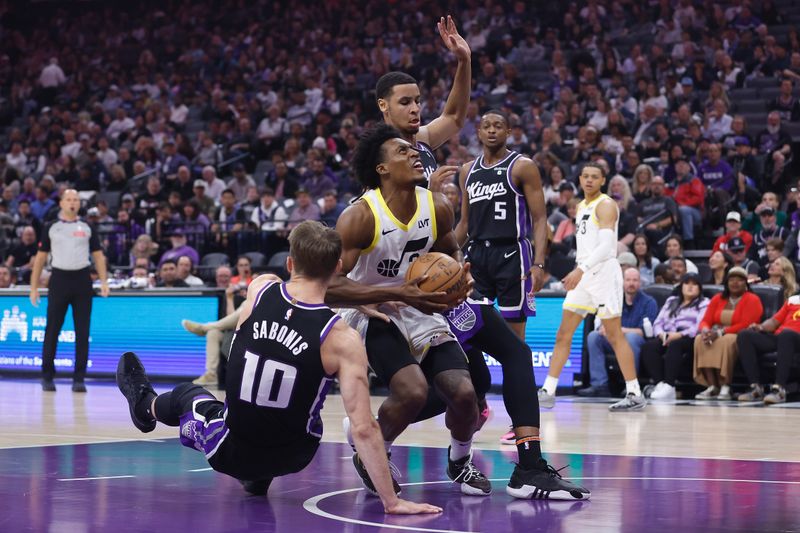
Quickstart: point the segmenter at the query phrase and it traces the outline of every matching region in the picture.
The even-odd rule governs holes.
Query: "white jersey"
[[[602,200],[607,199],[612,200],[606,194],[601,194],[596,198],[587,204],[586,200],[581,201],[577,207],[576,222],[576,242],[577,246],[576,263],[579,264],[587,260],[599,243],[598,235],[600,230],[598,220],[596,214],[596,209]],[[614,241],[617,242],[618,238],[618,232],[619,214],[617,220],[614,226]],[[616,249],[613,254],[616,258]]]
[[[377,286],[398,286],[404,283],[406,273],[411,262],[419,256],[428,252],[437,238],[436,220],[432,193],[426,189],[416,186],[417,209],[407,224],[400,222],[389,209],[379,189],[374,189],[367,192],[362,197],[371,210],[375,223],[372,242],[369,247],[363,250],[355,266],[348,275],[350,279],[366,285]]]
[[[375,224],[372,241],[369,247],[363,250],[348,278],[365,285],[376,286],[398,286],[403,284],[408,267],[415,258],[428,252],[437,238],[437,231],[433,195],[429,190],[416,186],[417,209],[407,224],[400,222],[390,210],[378,189],[368,191],[362,197],[372,212]],[[427,315],[411,306],[389,307],[380,305],[377,309],[387,315],[408,342],[412,354],[420,362],[430,347],[455,341],[447,322],[441,314]],[[343,319],[365,338],[370,319],[357,309],[344,309],[339,312]]]

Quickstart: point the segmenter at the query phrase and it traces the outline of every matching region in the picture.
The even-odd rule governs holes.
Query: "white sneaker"
[[[550,409],[554,407],[555,403],[555,395],[548,394],[548,393],[543,387],[538,390],[538,399],[540,408]]]
[[[655,387],[650,396],[651,399],[658,400],[676,400],[676,391],[675,387],[668,384],[664,382],[659,382]]]
[[[709,386],[708,388],[694,396],[696,400],[712,400],[716,399],[719,394],[719,389],[713,386]]]
[[[726,388],[728,389],[722,389],[717,396],[716,399],[722,401],[728,401],[732,400],[732,396],[730,392],[730,388]]]

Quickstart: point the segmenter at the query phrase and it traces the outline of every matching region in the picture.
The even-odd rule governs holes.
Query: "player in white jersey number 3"
[[[577,247],[576,268],[563,279],[564,288],[568,291],[563,305],[562,320],[559,328],[547,378],[539,394],[540,404],[544,407],[553,407],[558,378],[567,360],[574,332],[588,313],[594,313],[602,321],[607,339],[613,348],[626,383],[626,397],[608,408],[612,411],[638,410],[647,404],[639,386],[633,353],[622,331],[621,318],[623,303],[622,276],[620,267],[616,260],[617,230],[619,215],[617,204],[600,190],[605,183],[604,171],[600,165],[589,163],[583,167],[580,177],[580,183],[585,199],[579,204],[576,219],[576,235]]]

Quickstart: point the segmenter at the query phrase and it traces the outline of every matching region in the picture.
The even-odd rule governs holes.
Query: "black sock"
[[[527,470],[538,467],[540,459],[543,457],[541,455],[540,436],[525,436],[516,438],[516,444],[518,451],[519,465],[523,468]]]
[[[150,393],[143,397],[140,401],[134,408],[134,412],[138,418],[144,421],[149,421],[156,420],[152,413],[152,409],[151,408],[153,399],[157,396],[153,393]]]

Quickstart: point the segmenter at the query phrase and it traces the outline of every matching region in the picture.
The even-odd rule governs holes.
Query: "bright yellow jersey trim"
[[[375,189],[378,202],[382,209],[392,221],[395,224],[401,229],[406,232],[408,232],[410,228],[419,216],[420,212],[420,202],[418,201],[418,197],[415,190],[415,195],[416,209],[413,215],[407,224],[405,224],[398,220],[389,208],[384,199],[380,190],[381,189]]]
[[[434,201],[432,191],[425,189],[429,206],[431,216],[432,232],[432,237],[434,244],[437,240],[438,236],[438,230],[436,218]]]
[[[380,219],[378,211],[376,207],[368,196],[364,196],[363,198],[372,213],[374,221],[374,231],[373,238],[369,246],[361,251],[361,256],[370,252],[375,248],[378,243],[379,238],[380,234]]]

